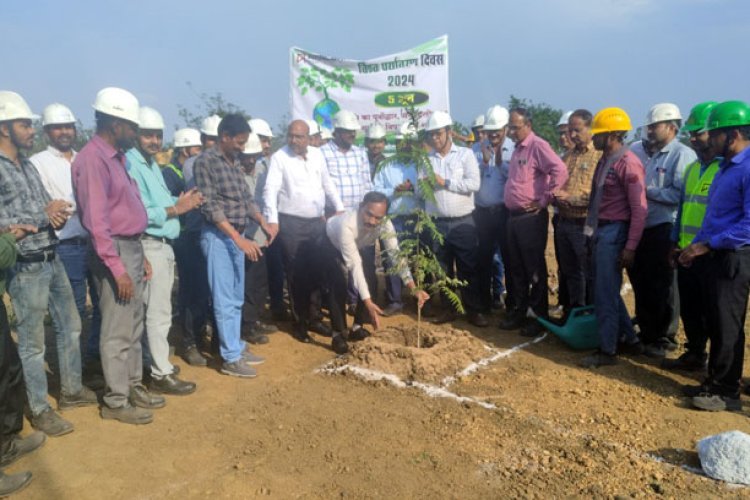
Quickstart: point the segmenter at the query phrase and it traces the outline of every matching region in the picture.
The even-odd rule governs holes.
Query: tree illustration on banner
[[[311,89],[319,93],[323,94],[324,98],[314,106],[313,118],[321,126],[329,129],[333,129],[332,117],[340,110],[340,105],[329,96],[329,89],[341,88],[346,92],[351,92],[351,88],[354,83],[354,78],[352,73],[349,69],[341,67],[337,67],[330,71],[321,68],[313,67],[304,67],[300,69],[300,75],[297,80],[297,84],[300,89],[301,95],[305,95]]]

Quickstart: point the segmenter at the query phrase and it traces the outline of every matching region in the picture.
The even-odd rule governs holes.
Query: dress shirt
[[[371,297],[365,276],[359,250],[374,245],[379,238],[382,242],[391,262],[396,262],[399,248],[395,230],[390,220],[386,220],[377,227],[371,229],[364,226],[361,221],[358,210],[354,210],[329,218],[326,224],[326,234],[331,242],[341,253],[347,269],[351,274],[354,286],[363,302]],[[406,262],[402,259],[398,266],[400,276],[405,284],[413,280]]]
[[[594,173],[603,153],[596,150],[592,141],[581,150],[575,148],[568,152],[564,159],[567,168],[568,178],[561,191],[567,193],[567,200],[570,206],[562,205],[558,207],[560,216],[567,218],[586,218]]]
[[[517,144],[512,156],[509,166],[509,174],[505,189],[505,203],[510,211],[523,210],[532,202],[536,202],[543,208],[549,205],[553,193],[565,183],[568,177],[567,170],[564,163],[545,140],[531,132],[524,140]]]
[[[474,193],[479,190],[481,182],[479,169],[476,158],[470,149],[453,144],[448,152],[444,157],[434,150],[428,155],[434,172],[446,180],[446,186],[435,190],[435,202],[425,201],[426,210],[429,214],[440,217],[461,217],[471,214],[474,209]]]
[[[375,176],[374,181],[374,189],[386,195],[389,199],[389,214],[396,216],[408,215],[412,213],[423,206],[421,199],[416,195],[417,181],[417,171],[415,165],[404,165],[400,163],[392,162],[382,166]],[[408,179],[414,188],[414,191],[404,191],[396,192],[395,188],[407,181]]]
[[[148,216],[148,226],[145,232],[152,236],[172,239],[179,237],[180,225],[178,218],[168,218],[167,208],[175,205],[176,199],[169,191],[159,166],[153,158],[150,165],[137,148],[132,148],[126,154],[126,167],[130,176],[137,182],[142,200]]]
[[[633,152],[639,159],[644,166],[647,163],[650,157],[645,148],[642,140],[639,140],[632,143],[629,147],[631,152]]]
[[[57,236],[61,240],[76,238],[88,238],[88,234],[81,224],[79,216],[75,208],[75,200],[71,177],[71,165],[77,153],[72,151],[72,158],[70,162],[62,153],[52,146],[48,146],[46,150],[35,154],[29,159],[37,170],[44,186],[51,198],[65,200],[73,205],[67,223],[60,229],[55,231]]]
[[[346,210],[357,208],[366,193],[372,190],[372,184],[368,157],[365,149],[354,145],[347,151],[341,151],[334,141],[330,141],[319,148],[325,159],[330,178],[337,191]]]
[[[503,162],[510,162],[515,146],[512,140],[507,135],[503,142],[501,158]],[[484,158],[482,151],[482,144],[485,143],[489,144],[489,140],[487,139],[481,142],[477,142],[472,145],[472,150],[475,155],[480,166],[485,165]],[[493,151],[489,164],[494,166],[495,162],[495,152]]]
[[[380,153],[374,158],[370,159],[368,154],[368,160],[370,167],[370,171],[371,179],[373,179],[376,174],[377,168],[380,163],[386,158],[384,154]]]
[[[729,160],[723,160],[710,188],[706,212],[701,229],[695,237],[693,242],[705,242],[713,249],[735,250],[741,247],[750,245],[750,146]]]
[[[278,213],[306,218],[323,217],[326,197],[332,202],[336,211],[344,211],[344,206],[334,185],[329,177],[325,159],[318,148],[308,147],[306,157],[295,155],[289,146],[285,146],[272,155],[263,193],[263,202],[265,206],[265,213],[268,223],[278,223]]]
[[[32,254],[56,245],[58,241],[52,229],[50,221],[45,209],[51,199],[44,187],[37,171],[27,158],[18,153],[18,165],[0,151],[0,229],[13,224],[29,224],[38,228],[38,233],[30,234],[18,242],[18,251],[21,256]]]
[[[646,221],[646,228],[665,223],[674,223],[682,189],[685,171],[688,165],[697,160],[695,152],[687,146],[674,139],[662,149],[651,156],[645,165],[646,194],[648,202],[648,215]]]
[[[205,198],[205,203],[200,209],[206,221],[215,225],[227,220],[232,226],[245,228],[248,218],[255,216],[256,211],[252,196],[244,179],[244,174],[241,164],[237,158],[230,162],[225,157],[219,148],[215,146],[205,151],[198,156],[194,164],[194,173],[196,185]]]
[[[72,165],[72,180],[81,222],[90,235],[94,250],[102,261],[116,278],[125,273],[125,268],[114,245],[113,237],[130,237],[142,234],[147,227],[148,219],[136,182],[127,174],[124,154],[118,151],[96,134],[80,151]]]

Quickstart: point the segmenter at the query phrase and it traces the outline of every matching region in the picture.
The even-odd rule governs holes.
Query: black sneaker
[[[672,370],[695,371],[703,371],[706,367],[707,357],[705,353],[697,354],[687,351],[677,358],[664,359],[661,364],[662,369]]]
[[[696,408],[707,411],[741,411],[742,407],[739,397],[735,398],[706,392],[692,398],[692,405]]]
[[[345,354],[349,351],[347,343],[343,335],[339,334],[332,337],[332,347],[335,353],[341,355]]]

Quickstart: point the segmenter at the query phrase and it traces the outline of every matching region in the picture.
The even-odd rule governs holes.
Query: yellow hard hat
[[[468,142],[472,142],[472,143],[476,141],[475,137],[473,132],[470,132],[466,137],[466,141]]]
[[[631,120],[626,112],[620,108],[612,107],[602,109],[595,115],[593,120],[591,134],[594,135],[602,133],[624,131],[628,131],[632,130]]]

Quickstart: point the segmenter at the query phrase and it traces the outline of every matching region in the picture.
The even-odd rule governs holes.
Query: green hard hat
[[[691,110],[689,116],[683,127],[683,131],[690,132],[695,132],[703,130],[706,124],[707,119],[712,109],[720,103],[713,101],[708,101],[695,105]]]
[[[707,119],[705,129],[708,131],[721,128],[744,126],[750,125],[750,106],[746,103],[742,101],[727,101],[715,106],[711,111]]]

